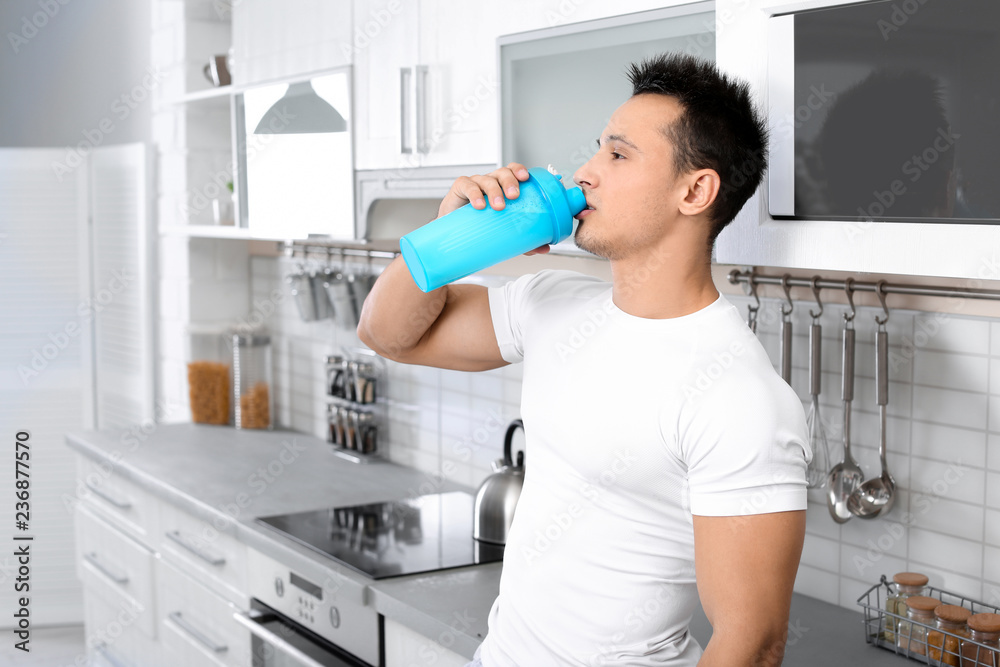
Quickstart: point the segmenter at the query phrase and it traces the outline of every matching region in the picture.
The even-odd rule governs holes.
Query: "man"
[[[386,268],[366,303],[358,331],[363,341],[383,355],[402,362],[473,371],[523,361],[522,412],[529,465],[505,552],[501,583],[478,659],[484,667],[571,665],[757,666],[781,664],[792,590],[804,536],[808,448],[802,404],[777,374],[734,306],[718,294],[710,274],[711,243],[758,186],[764,166],[765,132],[745,86],[720,75],[712,65],[687,57],[661,57],[630,68],[634,94],[612,116],[599,141],[599,152],[573,176],[588,198],[575,238],[578,246],[610,260],[613,284],[566,271],[541,271],[496,288],[454,284],[426,294],[419,291],[399,258]],[[489,174],[458,179],[440,206],[441,216],[464,204],[502,208],[528,174],[521,164],[512,164]],[[704,652],[686,631],[698,595],[714,630]]]

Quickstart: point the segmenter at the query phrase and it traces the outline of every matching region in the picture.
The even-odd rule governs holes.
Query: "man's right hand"
[[[500,168],[488,174],[457,178],[439,206],[438,217],[443,216],[467,204],[471,204],[475,209],[482,210],[488,205],[497,210],[502,210],[505,206],[505,199],[516,199],[520,193],[520,183],[529,180],[529,170],[522,164],[513,162],[504,167]],[[524,254],[529,255],[547,253],[549,249],[548,244]]]

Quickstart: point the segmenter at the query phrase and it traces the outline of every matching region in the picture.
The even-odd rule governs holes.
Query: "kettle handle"
[[[512,456],[511,447],[514,433],[519,428],[524,429],[523,421],[520,419],[514,419],[509,425],[505,434],[504,447],[504,465],[513,467],[514,464]],[[523,458],[519,462],[519,464],[523,459]]]

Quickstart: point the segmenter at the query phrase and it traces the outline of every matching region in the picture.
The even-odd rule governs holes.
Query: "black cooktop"
[[[334,560],[374,579],[414,574],[502,560],[503,547],[479,542],[473,538],[474,496],[464,492],[450,492],[420,496],[408,499],[256,518],[256,521]]]

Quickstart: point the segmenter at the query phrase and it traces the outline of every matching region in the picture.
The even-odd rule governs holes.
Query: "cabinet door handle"
[[[83,554],[83,558],[103,574],[118,584],[123,585],[129,581],[127,574],[121,573],[101,562],[96,553],[97,552],[91,552]]]
[[[114,667],[129,667],[115,657],[103,642],[95,643],[95,650],[101,657],[105,661]]]
[[[427,90],[428,68],[426,65],[420,65],[415,68],[416,72],[415,103],[416,133],[416,149],[418,153],[425,154],[429,152],[427,120]]]
[[[228,646],[216,642],[203,633],[191,623],[184,619],[181,611],[176,611],[168,614],[168,618],[176,624],[179,628],[208,649],[216,653],[224,652],[228,650]]]
[[[412,68],[405,67],[400,69],[400,152],[404,154],[409,154],[413,153],[413,148],[411,136],[412,100],[411,92],[412,88]]]
[[[280,635],[259,623],[258,619],[266,618],[274,621],[269,615],[254,611],[248,613],[237,611],[232,615],[235,620],[252,634],[279,651],[285,653],[294,660],[295,664],[305,667],[324,667],[321,663],[308,655]],[[296,631],[291,629],[278,619],[280,632],[286,636],[294,636]]]
[[[113,505],[121,509],[128,509],[132,507],[132,503],[127,499],[122,499],[101,489],[97,486],[88,481],[86,484],[87,487],[92,493]]]
[[[191,542],[177,530],[164,533],[167,537],[188,551],[204,561],[214,566],[220,566],[226,563],[225,558],[208,552]]]

